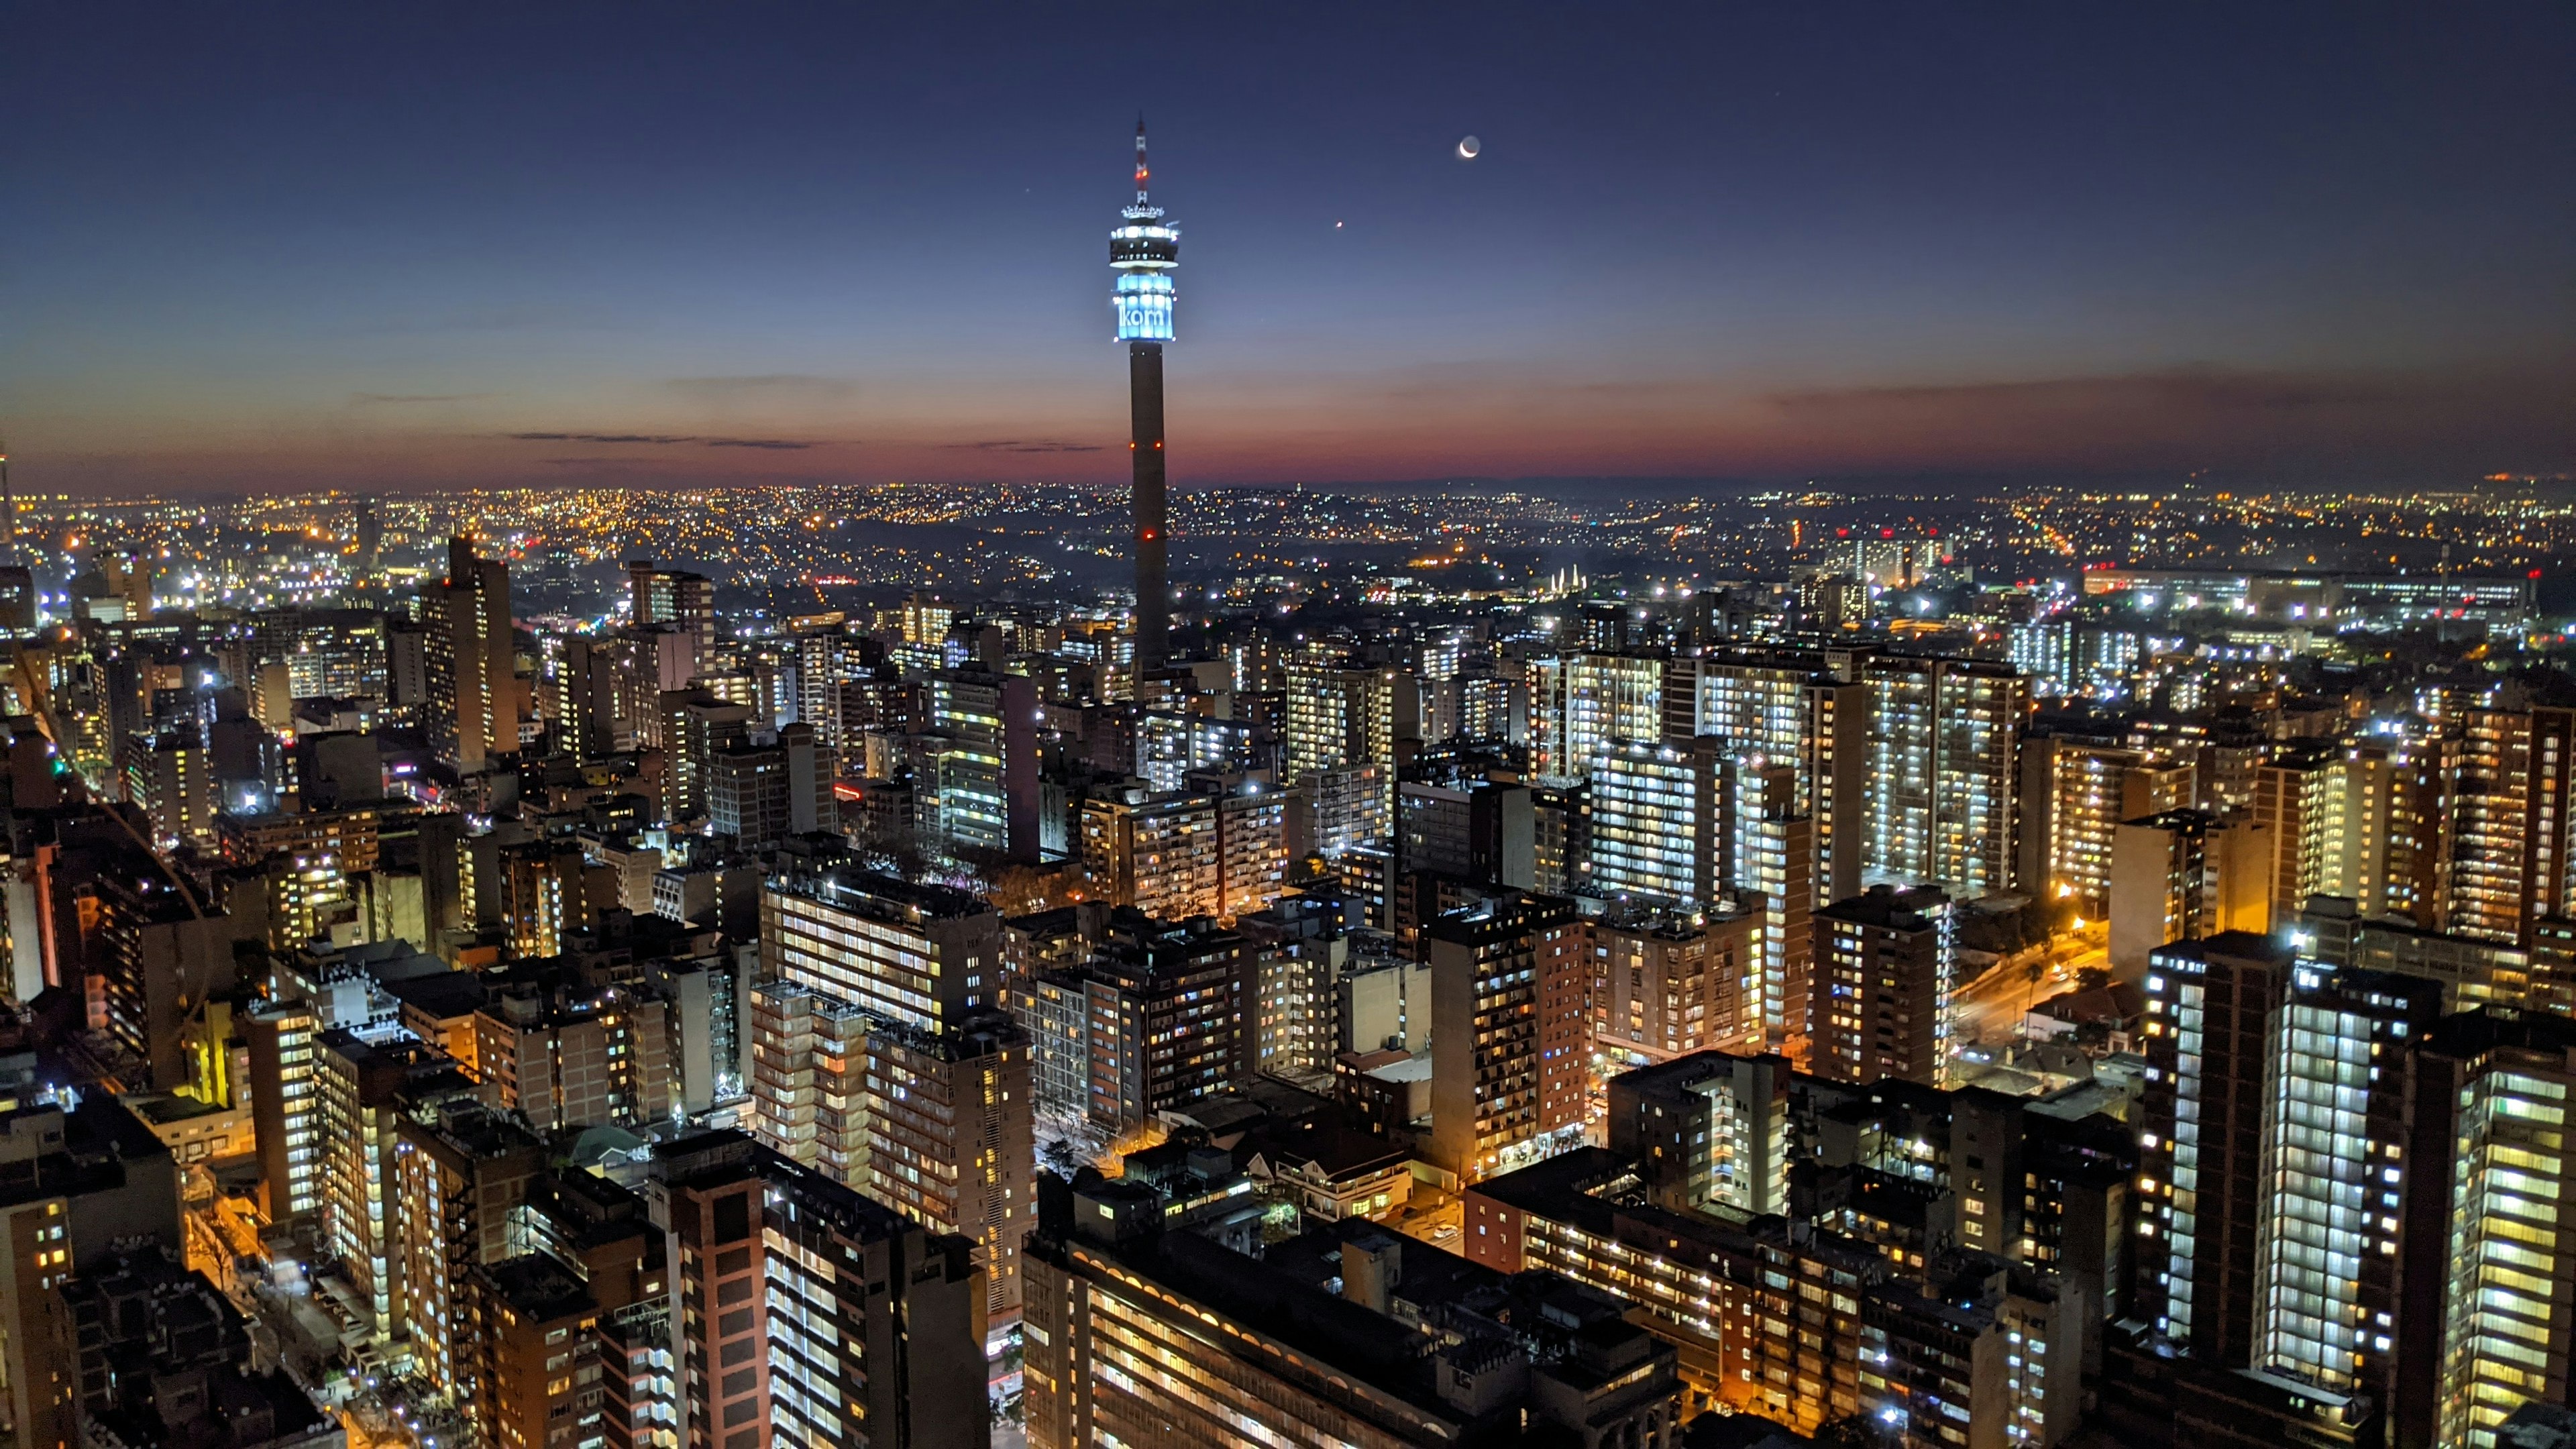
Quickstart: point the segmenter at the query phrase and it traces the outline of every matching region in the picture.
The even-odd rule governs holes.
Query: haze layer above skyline
[[[2576,20],[2560,5],[2450,8],[2392,22],[2329,6],[1962,14],[1897,7],[1032,7],[976,11],[728,6],[317,9],[19,7],[0,46],[0,421],[22,489],[71,493],[569,483],[1125,478],[1125,367],[1110,334],[1105,236],[1127,194],[1127,138],[1140,108],[1152,124],[1155,192],[1184,233],[1169,411],[1176,485],[1457,476],[1843,476],[1965,470],[2461,480],[2576,469]]]

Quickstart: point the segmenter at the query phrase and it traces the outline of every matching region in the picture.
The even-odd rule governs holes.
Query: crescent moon
[[[1477,137],[1471,135],[1461,140],[1457,145],[1457,154],[1462,160],[1474,160],[1481,152],[1481,143]]]

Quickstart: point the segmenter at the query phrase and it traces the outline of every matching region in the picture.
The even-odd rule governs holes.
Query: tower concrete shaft
[[[1135,667],[1139,673],[1163,668],[1168,661],[1170,594],[1167,573],[1167,492],[1164,450],[1163,348],[1160,342],[1133,341],[1129,343],[1133,464],[1132,479],[1137,608],[1135,634]]]

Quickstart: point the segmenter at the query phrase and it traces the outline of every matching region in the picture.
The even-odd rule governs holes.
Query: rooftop
[[[1387,1137],[1351,1129],[1319,1117],[1310,1117],[1293,1123],[1264,1125],[1249,1133],[1237,1149],[1247,1163],[1258,1153],[1273,1170],[1296,1164],[1311,1164],[1329,1180],[1343,1181],[1367,1176],[1408,1161],[1412,1154],[1410,1149],[1394,1146]]]
[[[1949,906],[1949,897],[1938,888],[1927,884],[1903,889],[1887,883],[1871,886],[1867,892],[1815,910],[1815,916],[1893,930],[1918,931],[1930,926],[1930,918]]]
[[[1426,928],[1425,934],[1433,940],[1468,945],[1481,944],[1531,930],[1568,923],[1577,918],[1579,908],[1573,899],[1530,892],[1518,892],[1508,896],[1490,898],[1468,908],[1443,915]]]
[[[568,1269],[544,1254],[532,1253],[475,1268],[503,1300],[528,1319],[540,1324],[587,1314],[597,1309],[585,1283]]]
[[[1394,1083],[1428,1082],[1433,1077],[1433,1058],[1427,1050],[1415,1053],[1392,1051],[1377,1055],[1389,1058],[1363,1068],[1364,1074],[1374,1079]]]
[[[787,874],[770,877],[765,883],[767,890],[807,898],[830,906],[879,919],[959,919],[994,913],[991,905],[969,892],[934,884],[918,884],[873,871],[846,867],[824,873]]]
[[[1155,1239],[1112,1250],[1083,1240],[1068,1246],[1071,1252],[1115,1263],[1217,1313],[1219,1317],[1289,1347],[1321,1367],[1346,1376],[1441,1422],[1456,1423],[1456,1415],[1433,1394],[1420,1367],[1429,1340],[1407,1325],[1305,1282],[1264,1262],[1188,1233],[1166,1233]]]
[[[438,1022],[468,1017],[488,1000],[488,984],[478,972],[444,970],[438,973],[386,980],[381,983],[387,995]]]

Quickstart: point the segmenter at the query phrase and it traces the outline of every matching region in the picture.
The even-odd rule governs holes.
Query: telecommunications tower
[[[1112,297],[1117,339],[1127,343],[1131,386],[1132,496],[1135,528],[1136,612],[1134,667],[1140,677],[1167,664],[1170,600],[1167,572],[1167,507],[1163,407],[1163,344],[1173,339],[1174,270],[1177,264],[1178,231],[1149,200],[1146,131],[1141,117],[1136,132],[1135,197],[1112,234],[1110,257],[1116,279]]]

